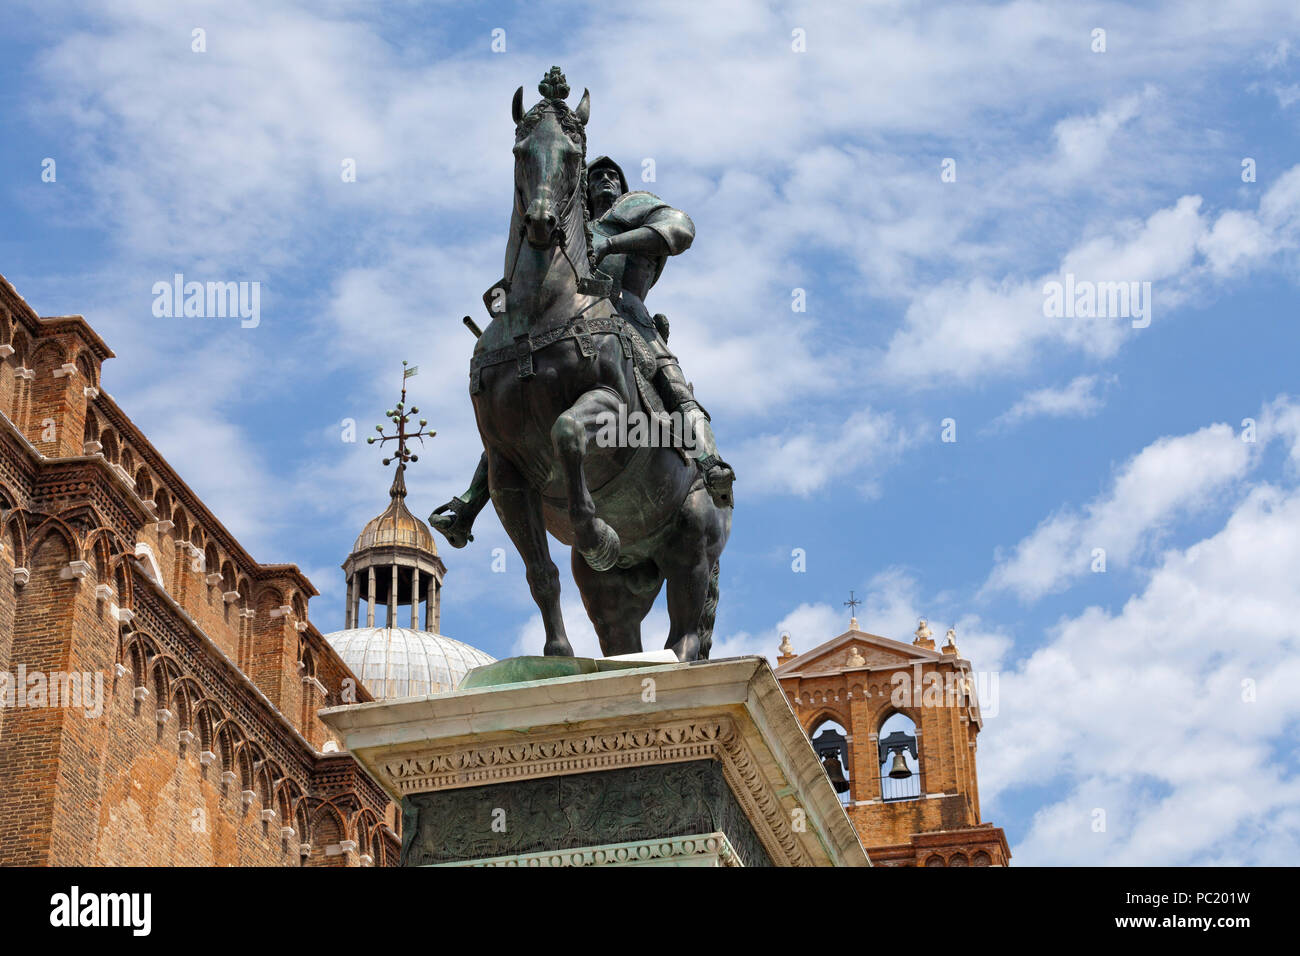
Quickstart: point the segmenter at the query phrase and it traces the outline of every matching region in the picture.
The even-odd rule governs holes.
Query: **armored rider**
[[[696,460],[706,488],[717,507],[731,506],[734,471],[719,455],[708,414],[696,400],[676,358],[666,347],[670,324],[663,314],[649,315],[644,300],[662,273],[667,259],[688,249],[694,238],[694,225],[688,216],[647,191],[629,191],[622,169],[608,156],[599,157],[587,165],[587,220],[592,223],[593,265],[613,280],[612,298],[621,316],[640,334],[658,364],[653,383],[668,412],[679,412],[688,435],[692,436]],[[430,525],[444,534],[451,546],[460,548],[473,539],[471,529],[474,519],[490,499],[486,454],[480,460],[468,491],[437,508],[430,516]]]
[[[707,489],[718,507],[730,506],[734,471],[720,458],[708,415],[696,399],[675,356],[667,349],[668,321],[661,313],[651,317],[644,301],[663,271],[667,258],[684,252],[694,240],[694,225],[688,216],[647,191],[629,191],[623,171],[611,158],[602,155],[587,165],[588,209],[592,224],[594,265],[614,280],[614,300],[621,316],[635,327],[656,359],[657,369],[653,383],[668,412],[680,412],[687,434],[694,437],[695,458],[701,469]]]

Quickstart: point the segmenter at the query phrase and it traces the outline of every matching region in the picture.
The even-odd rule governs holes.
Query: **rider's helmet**
[[[620,184],[622,193],[626,193],[629,191],[627,181],[624,173],[620,166],[613,160],[609,157],[603,155],[598,157],[589,163],[586,167],[589,184],[591,175],[597,168],[611,168],[616,174]]]

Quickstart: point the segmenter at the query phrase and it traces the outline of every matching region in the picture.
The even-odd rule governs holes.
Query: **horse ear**
[[[523,117],[523,88],[521,85],[514,95],[512,103],[512,118],[517,125]]]
[[[575,115],[581,125],[586,126],[590,112],[590,98],[588,89],[584,88],[584,93],[582,98],[575,111]]]

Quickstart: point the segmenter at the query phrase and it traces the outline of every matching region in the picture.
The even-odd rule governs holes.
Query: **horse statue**
[[[682,443],[610,439],[611,423],[643,420],[663,424],[668,417],[651,383],[656,365],[641,334],[619,315],[611,279],[592,272],[593,244],[586,199],[586,131],[591,99],[586,90],[576,108],[567,106],[568,87],[557,67],[538,86],[543,99],[524,113],[522,86],[514,94],[511,113],[515,124],[513,209],[505,256],[505,277],[483,296],[494,317],[477,341],[471,361],[470,392],[482,443],[490,500],[525,565],[528,584],[545,624],[544,654],[573,656],[561,614],[559,574],[549,554],[547,532],[571,547],[573,575],[605,656],[642,652],[641,625],[666,581],[670,628],[666,645],[682,661],[708,658],[719,589],[719,558],[730,533],[732,504],[714,504],[697,466],[681,446],[691,440],[677,431]],[[443,512],[451,502],[429,518],[439,530],[468,526]],[[448,540],[461,547],[469,536],[466,529]]]

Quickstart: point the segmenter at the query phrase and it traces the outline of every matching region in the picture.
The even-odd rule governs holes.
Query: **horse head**
[[[572,222],[576,204],[580,210],[583,202],[586,139],[585,128],[589,116],[590,98],[586,89],[577,109],[570,109],[563,99],[570,91],[558,67],[553,67],[538,87],[544,98],[527,112],[523,112],[523,87],[517,90],[512,101],[512,116],[516,125],[515,160],[515,216],[521,222],[524,237],[533,248],[544,248],[564,241],[564,233]]]

